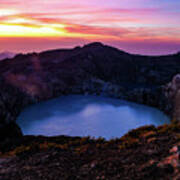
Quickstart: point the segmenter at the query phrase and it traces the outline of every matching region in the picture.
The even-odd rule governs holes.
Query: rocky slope
[[[165,89],[165,95],[169,100],[173,106],[173,113],[172,115],[174,120],[179,121],[180,121],[180,74],[178,74],[173,77],[172,81],[167,84],[164,89]]]

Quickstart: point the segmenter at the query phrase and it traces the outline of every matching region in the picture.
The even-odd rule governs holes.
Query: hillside
[[[0,154],[0,179],[23,179],[28,176],[31,179],[55,179],[54,175],[63,179],[95,179],[116,179],[124,177],[124,179],[141,179],[150,177],[155,173],[158,179],[165,179],[171,177],[178,178],[179,154],[179,130],[180,128],[178,123],[163,126],[158,128],[152,127],[146,127],[134,130],[120,139],[109,141],[101,140],[90,140],[86,138],[60,136],[51,138],[44,137],[24,136],[16,123],[16,119],[23,108],[31,104],[48,99],[70,94],[91,94],[107,96],[131,101],[155,107],[163,111],[177,121],[179,114],[174,113],[174,109],[178,109],[175,112],[179,112],[179,105],[176,98],[179,90],[179,77],[174,75],[180,73],[180,54],[169,55],[165,56],[148,56],[134,55],[127,53],[115,48],[98,43],[93,43],[84,46],[71,49],[61,49],[23,55],[21,54],[17,55],[12,59],[7,59],[0,62]],[[175,159],[170,163],[169,158]]]
[[[180,162],[179,157],[180,124],[173,124],[171,125],[166,125],[156,128],[153,126],[146,126],[130,132],[121,138],[107,141],[101,138],[96,140],[88,138],[70,137],[61,136],[48,138],[40,136],[39,137],[27,136],[2,143],[0,143],[0,147],[2,154],[0,152],[0,180],[22,180],[26,179],[33,180],[54,180],[77,179],[81,180],[102,179],[106,180],[129,179],[141,180],[146,179],[150,180],[155,179],[159,180],[180,179],[180,173],[179,166]]]

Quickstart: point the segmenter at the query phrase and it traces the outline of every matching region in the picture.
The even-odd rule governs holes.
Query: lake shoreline
[[[93,139],[88,137],[74,137],[60,136],[54,137],[32,136],[24,136],[18,139],[10,140],[0,144],[1,153],[0,154],[0,179],[5,179],[9,180],[16,179],[23,179],[28,176],[31,179],[41,180],[42,179],[52,180],[56,176],[61,179],[76,178],[84,180],[84,179],[113,179],[126,178],[133,179],[153,177],[156,171],[156,179],[163,179],[177,177],[177,173],[179,170],[175,163],[179,163],[178,154],[179,141],[180,136],[179,132],[180,124],[172,124],[168,125],[164,125],[157,128],[153,126],[146,126],[131,131],[121,138],[111,140],[107,141],[101,138],[97,139]]]

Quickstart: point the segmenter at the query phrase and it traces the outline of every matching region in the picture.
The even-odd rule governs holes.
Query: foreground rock
[[[23,136],[22,132],[21,130],[15,122],[10,122],[12,123],[9,123],[5,126],[1,128],[0,129],[0,141],[3,141],[6,137],[6,139],[10,139],[19,138]]]
[[[173,124],[169,125],[165,125],[158,128],[151,126],[142,127],[136,130],[130,132],[122,138],[108,141],[101,139],[94,140],[89,138],[67,137],[62,136],[49,138],[45,137],[39,137],[27,136],[11,141],[10,140],[0,144],[1,153],[0,158],[0,180],[22,180],[26,179],[31,180],[37,179],[35,180],[78,179],[115,179],[152,179],[163,180],[176,179],[180,178],[180,161],[179,157],[180,141],[180,124]]]

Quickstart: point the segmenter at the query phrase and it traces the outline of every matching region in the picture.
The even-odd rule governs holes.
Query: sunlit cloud
[[[27,25],[17,25],[11,24],[3,25],[5,24],[0,24],[0,37],[42,37],[49,36],[47,37],[56,36],[61,36],[66,33],[64,31],[59,29],[59,30],[54,29],[54,28],[42,26],[40,27],[31,26]]]
[[[6,23],[17,24],[28,24],[26,23],[34,24],[38,24],[38,21],[32,19],[28,19],[19,17],[15,18],[8,19],[4,22]]]
[[[18,11],[11,9],[0,9],[0,17],[4,16],[13,15],[17,14],[18,12]]]

